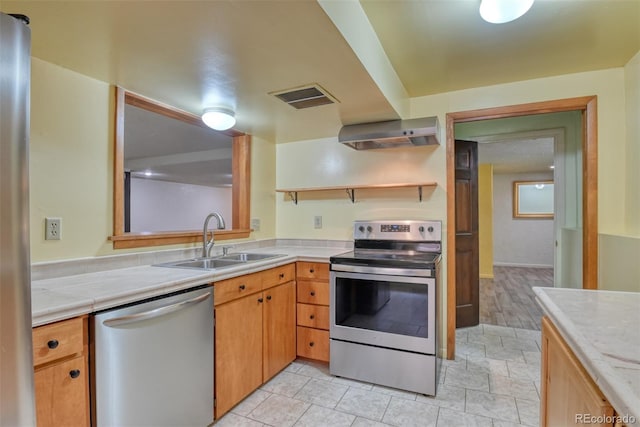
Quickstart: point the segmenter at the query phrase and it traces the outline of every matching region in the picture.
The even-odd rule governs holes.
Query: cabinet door
[[[559,334],[548,318],[543,317],[542,328],[541,426],[571,426],[584,425],[577,417],[589,414],[598,417],[612,417],[614,411],[602,393]],[[612,424],[591,424],[595,426],[603,426]]]
[[[63,426],[68,427],[89,426],[88,377],[87,361],[85,356],[78,357],[36,370],[34,376],[36,403],[37,427],[56,427]]]
[[[262,384],[262,339],[263,297],[262,293],[258,293],[215,307],[215,377],[216,419],[225,413]]]
[[[296,358],[296,319],[295,282],[292,281],[264,291],[265,304],[264,313],[263,380],[267,381]]]

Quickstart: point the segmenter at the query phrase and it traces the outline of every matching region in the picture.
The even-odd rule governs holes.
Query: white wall
[[[199,230],[203,228],[203,221],[210,212],[219,212],[225,221],[227,230],[231,228],[231,218],[232,195],[231,187],[211,187],[138,178],[131,178],[131,232]],[[216,220],[212,220],[211,227],[217,227]]]
[[[516,266],[547,267],[552,268],[554,263],[554,219],[533,219],[513,218],[513,181],[553,180],[553,174],[529,174],[494,174],[494,204],[493,208],[494,258],[494,266]]]

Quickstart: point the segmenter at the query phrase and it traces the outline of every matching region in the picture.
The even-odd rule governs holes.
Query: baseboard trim
[[[554,267],[553,265],[535,264],[512,263],[495,262],[494,263],[494,267],[515,267],[536,268],[549,268],[553,269]]]

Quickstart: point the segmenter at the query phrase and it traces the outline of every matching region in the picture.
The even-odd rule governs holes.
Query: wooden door
[[[89,426],[89,411],[88,376],[87,361],[85,356],[79,356],[66,361],[50,365],[44,368],[36,370],[34,376],[37,424],[38,427],[57,427],[61,426],[72,427]]]
[[[456,213],[455,217],[456,251],[456,327],[465,327],[479,324],[479,273],[478,208],[478,182],[477,143],[471,141],[455,140],[455,199]]]
[[[216,403],[215,414],[216,420],[262,384],[262,334],[263,308],[264,302],[262,293],[256,293],[215,307],[215,393]]]
[[[264,307],[263,330],[264,335],[263,346],[263,382],[268,380],[294,360],[296,356],[296,301],[295,282],[291,281],[264,291]]]

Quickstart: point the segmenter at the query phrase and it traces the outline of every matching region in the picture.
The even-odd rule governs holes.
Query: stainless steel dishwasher
[[[94,425],[101,427],[186,426],[203,427],[213,423],[214,389],[214,335],[213,288],[206,287],[97,313],[92,319],[94,338],[92,357],[94,372]]]

